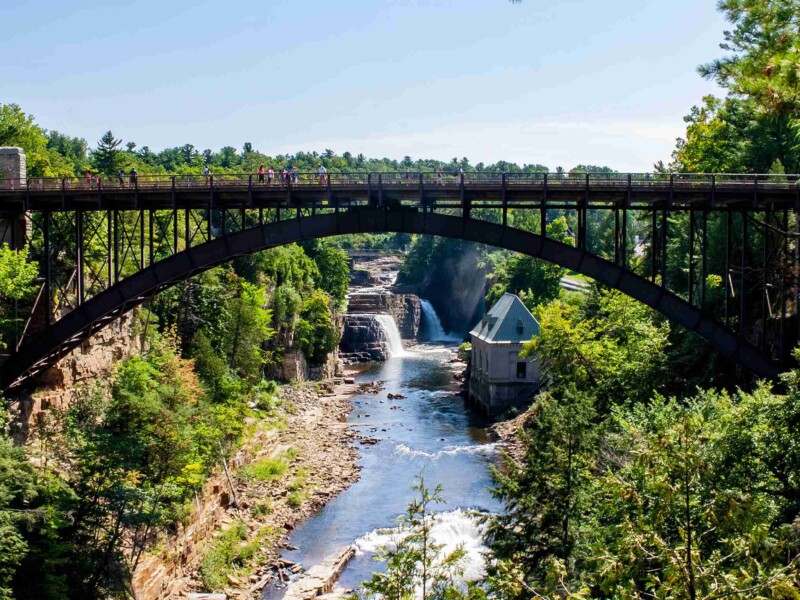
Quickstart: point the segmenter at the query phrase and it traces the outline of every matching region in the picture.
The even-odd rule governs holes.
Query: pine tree
[[[98,143],[97,149],[92,154],[94,165],[97,170],[108,176],[113,176],[122,168],[122,156],[119,147],[122,145],[123,141],[114,137],[113,133],[109,130],[103,136]]]

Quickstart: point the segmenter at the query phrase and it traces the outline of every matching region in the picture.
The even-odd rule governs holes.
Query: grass
[[[272,513],[273,508],[271,499],[266,499],[255,504],[251,508],[251,512],[253,516],[257,517],[261,517],[266,516]]]
[[[214,542],[203,558],[200,568],[200,575],[204,586],[209,590],[216,591],[223,589],[227,584],[227,577],[237,566],[241,566],[254,557],[259,548],[259,540],[255,539],[249,542],[245,543],[248,533],[248,529],[245,523],[241,521],[237,521],[224,531]]]
[[[245,541],[248,536],[248,529],[245,523],[238,520],[220,534],[206,553],[201,563],[199,571],[204,587],[211,591],[221,591],[228,585],[227,576],[235,572],[237,568],[246,567],[259,562],[262,546],[269,546],[278,539],[279,532],[271,527],[262,527],[250,541]]]
[[[286,459],[282,457],[280,458],[269,458],[256,461],[244,467],[240,471],[241,477],[248,480],[263,481],[272,481],[277,479],[284,475],[288,467],[288,463]]]

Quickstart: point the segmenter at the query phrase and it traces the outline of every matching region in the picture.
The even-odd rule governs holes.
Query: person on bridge
[[[210,169],[208,165],[206,165],[204,169],[205,182],[207,186],[208,185],[210,184],[211,173]]]
[[[409,185],[411,182],[411,173],[409,168],[407,168],[405,172],[405,177],[406,185]]]
[[[265,165],[261,164],[258,169],[258,182],[262,184],[265,183]]]
[[[137,182],[138,176],[137,172],[135,168],[136,167],[132,167],[129,173],[129,183],[131,186],[135,186]]]
[[[124,187],[124,179],[125,175],[124,170],[120,169],[117,174],[119,185],[120,187]]]
[[[290,170],[290,175],[292,179],[292,183],[297,184],[299,180],[298,172],[297,172],[295,167],[291,165]]]
[[[443,182],[443,171],[442,167],[437,168],[436,176],[437,184],[442,186]]]
[[[267,177],[268,185],[271,185],[273,180],[274,180],[275,175],[275,171],[273,167],[274,166],[270,166],[267,172]]]
[[[285,187],[288,183],[288,170],[286,166],[284,166],[281,171],[280,175],[281,185]]]
[[[323,164],[319,164],[318,169],[318,173],[320,186],[325,184],[327,170],[326,169]]]
[[[85,176],[86,182],[88,186],[91,186],[92,182],[92,175],[90,169],[86,169]]]

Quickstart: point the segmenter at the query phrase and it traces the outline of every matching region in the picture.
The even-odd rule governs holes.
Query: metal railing
[[[440,186],[489,187],[560,187],[618,188],[625,187],[637,189],[669,186],[678,189],[713,187],[724,189],[755,187],[778,189],[795,188],[800,182],[800,175],[765,174],[647,173],[615,173],[593,172],[588,173],[540,172],[533,173],[513,172],[467,172],[463,174],[445,171],[437,172],[402,171],[370,173],[361,172],[343,173],[290,172],[285,176],[277,172],[271,180],[265,175],[262,183],[257,173],[194,175],[131,175],[107,177],[103,176],[50,178],[30,177],[19,179],[8,178],[0,179],[0,191],[35,193],[65,191],[111,191],[189,189],[250,189],[258,187],[279,187],[292,188],[315,187],[353,187],[396,188],[417,186],[430,187]]]

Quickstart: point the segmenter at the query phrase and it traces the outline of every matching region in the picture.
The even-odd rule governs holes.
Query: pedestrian
[[[411,183],[411,173],[409,168],[407,168],[405,172],[405,176],[406,184],[407,185]]]
[[[288,170],[286,166],[284,166],[281,171],[280,175],[281,183],[282,186],[286,186],[288,182]]]
[[[90,170],[91,169],[86,169],[85,176],[86,182],[88,186],[91,186],[92,182],[92,174]]]
[[[119,185],[120,187],[124,187],[124,179],[125,175],[124,170],[120,169],[117,174]]]
[[[436,176],[438,186],[443,184],[443,170],[441,166],[437,169],[437,174]]]
[[[326,169],[323,164],[319,164],[318,169],[319,183],[322,185],[326,184],[325,183],[327,170]]]
[[[459,167],[458,172],[458,178],[459,182],[463,182],[464,176],[464,172],[463,167]]]
[[[275,172],[273,166],[270,166],[268,170],[267,175],[268,185],[271,185],[275,175]]]
[[[204,169],[205,182],[206,186],[210,184],[211,177],[211,173],[210,169],[208,165],[206,165]]]
[[[261,164],[258,169],[258,182],[262,184],[265,182],[265,165]]]
[[[292,181],[292,183],[297,184],[298,184],[299,180],[298,172],[297,172],[295,167],[291,165],[290,170],[290,174]]]
[[[138,176],[137,172],[135,168],[136,167],[132,167],[129,173],[129,185],[134,186],[137,184]]]

